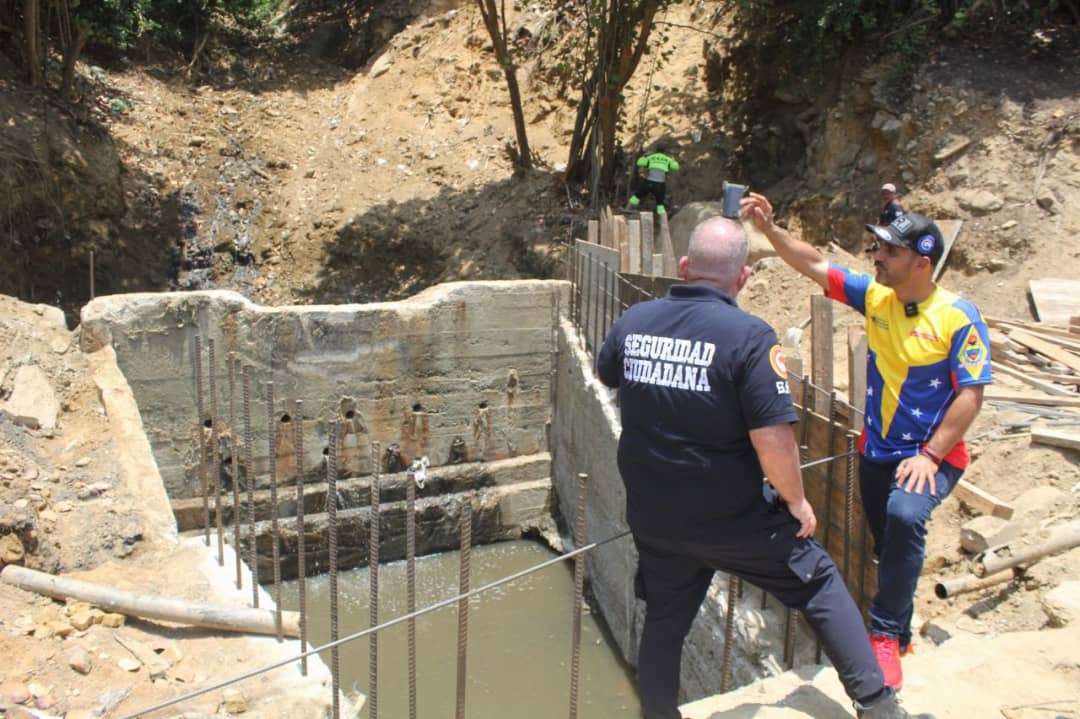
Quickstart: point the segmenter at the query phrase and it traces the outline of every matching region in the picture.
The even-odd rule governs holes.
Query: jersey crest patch
[[[781,345],[775,345],[771,348],[769,357],[772,368],[777,375],[782,379],[787,379],[788,375],[786,365],[786,360],[783,354]]]
[[[961,366],[968,372],[972,379],[980,377],[987,361],[988,353],[987,349],[974,326],[970,326],[961,347],[958,359]]]

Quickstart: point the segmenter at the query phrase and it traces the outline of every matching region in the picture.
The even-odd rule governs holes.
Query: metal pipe
[[[569,719],[576,719],[578,714],[579,681],[580,673],[580,648],[582,627],[584,577],[584,555],[578,555],[574,562],[574,608],[573,619]],[[578,473],[577,512],[575,531],[575,546],[580,547],[585,544],[586,525],[585,508],[586,487],[588,475],[584,473]]]
[[[278,517],[277,468],[276,463],[277,429],[277,420],[274,407],[274,382],[269,380],[266,384],[266,394],[268,426],[269,469],[271,515],[271,532],[272,570],[277,612],[280,612],[282,600],[281,593],[280,558],[280,531]],[[278,641],[283,640],[279,632]]]
[[[236,585],[238,590],[242,590],[241,519],[239,493],[239,469],[238,446],[236,426],[235,401],[236,397],[235,372],[236,357],[235,353],[229,353],[227,364],[227,373],[229,393],[229,435],[231,439],[232,497],[232,508],[231,517],[234,533],[233,537],[235,562]]]
[[[339,629],[338,584],[338,558],[337,493],[337,449],[339,430],[339,423],[333,419],[329,426],[329,448],[327,464],[327,496],[326,500],[328,524],[329,568],[330,634],[331,642],[337,642]],[[331,653],[332,693],[332,719],[340,719],[340,667],[339,648],[334,646]]]
[[[415,561],[415,516],[416,482],[412,470],[407,473],[406,490],[406,563],[407,585],[407,612],[413,614],[416,610]],[[408,699],[410,719],[417,719],[416,687],[416,619],[410,619],[407,624]]]
[[[374,630],[378,625],[380,538],[381,523],[380,500],[380,480],[381,468],[380,461],[381,447],[379,442],[375,441],[371,443],[371,452],[373,471],[370,489],[369,556],[369,626],[372,630],[369,641],[369,673],[368,704],[370,708],[369,715],[370,719],[377,719],[378,634]]]
[[[999,573],[990,577],[981,578],[971,575],[965,575],[942,581],[935,585],[935,595],[940,599],[945,599],[960,594],[985,588],[1010,581],[1016,577],[1017,568],[1011,573]]]
[[[295,476],[297,506],[296,511],[297,571],[300,623],[300,639],[302,647],[306,647],[308,639],[307,626],[306,563],[306,552],[304,506],[303,453],[303,401],[296,398],[294,405],[294,438],[296,478]],[[301,674],[307,677],[307,658],[301,659]]]
[[[1009,547],[998,547],[987,550],[976,558],[973,566],[974,574],[979,578],[987,577],[1022,564],[1033,563],[1043,557],[1080,546],[1080,520],[1074,520],[1068,527],[1046,542],[1014,552],[1009,549],[1009,556],[1000,556],[996,553]]]
[[[255,475],[253,463],[253,431],[251,419],[250,394],[250,366],[244,365],[241,372],[242,386],[242,406],[244,429],[244,475],[247,492],[249,569],[252,575],[252,595],[253,607],[259,608],[259,592],[257,542],[255,531],[255,510],[254,493]]]
[[[197,428],[199,447],[199,466],[198,470],[200,490],[202,496],[204,540],[206,546],[210,547],[210,527],[209,492],[207,470],[207,453],[205,431],[205,413],[204,390],[202,367],[202,344],[200,335],[196,335],[194,339],[194,363],[196,378],[197,411],[198,415]]]
[[[456,711],[454,719],[465,719],[466,674],[469,603],[467,596],[469,591],[471,568],[472,522],[472,501],[464,500],[461,507],[459,586],[459,588],[458,616]]]

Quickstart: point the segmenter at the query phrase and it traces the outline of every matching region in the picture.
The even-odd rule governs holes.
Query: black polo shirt
[[[733,297],[720,290],[699,284],[674,285],[665,298],[631,306],[615,324],[598,354],[598,374],[606,385],[619,388],[622,428],[618,451],[618,466],[627,491],[627,520],[633,532],[703,541],[726,536],[751,514],[759,517],[762,506],[762,471],[748,434],[750,430],[798,420],[790,396],[783,359],[775,333],[766,322],[739,309]]]

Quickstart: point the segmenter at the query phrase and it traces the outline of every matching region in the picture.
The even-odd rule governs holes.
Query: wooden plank
[[[1009,330],[1009,337],[1031,349],[1075,371],[1080,373],[1080,357],[1066,350],[1023,330]]]
[[[1080,341],[1066,329],[1044,325],[1040,323],[1026,323],[1007,320],[987,320],[988,325],[992,328],[990,332],[999,331],[1008,332],[1016,328],[1027,332],[1038,338],[1061,346],[1074,351],[1080,351]]]
[[[961,478],[952,492],[957,498],[982,513],[1008,520],[1012,518],[1014,510],[1011,505],[995,497],[988,492],[977,487],[966,480]]]
[[[814,393],[813,409],[820,414],[828,416],[830,402],[829,395],[834,389],[833,315],[833,301],[822,295],[812,295],[811,300],[811,336],[812,344],[811,367],[813,384],[822,391]]]
[[[630,271],[629,267],[630,261],[628,229],[625,217],[621,215],[613,216],[613,232],[615,244],[615,248],[619,251],[620,258],[619,271],[624,272]]]
[[[988,387],[984,392],[984,400],[995,400],[1015,403],[1045,406],[1070,407],[1080,407],[1080,396],[1072,397],[1065,397],[1042,394],[1029,393]]]
[[[628,242],[628,266],[627,271],[639,275],[642,271],[641,230],[640,219],[626,219],[626,223]]]
[[[863,327],[856,325],[851,325],[848,329],[848,376],[849,398],[850,405],[858,411],[851,413],[850,421],[852,428],[857,429],[861,427],[865,405],[867,382],[867,361],[868,351],[867,338]]]
[[[660,264],[654,263],[655,248],[654,239],[653,212],[641,212],[640,217],[642,260],[642,273],[650,275],[660,274]]]
[[[944,251],[935,268],[932,275],[932,279],[936,281],[943,270],[949,254],[960,232],[963,222],[962,220],[940,220],[935,223],[941,231],[945,242]]]
[[[1031,441],[1034,443],[1044,444],[1069,449],[1080,451],[1080,433],[1063,431],[1040,427],[1032,427],[1031,434]]]
[[[591,244],[596,245],[601,243],[599,241],[600,237],[600,222],[597,220],[589,220],[587,227],[587,241]]]
[[[1068,279],[1042,278],[1029,281],[1028,286],[1037,316],[1041,321],[1054,324],[1067,325],[1072,316],[1080,315],[1080,280]]]
[[[1019,380],[1048,394],[1060,396],[1076,396],[1076,393],[1040,380],[1035,378],[1029,373],[1020,368],[1016,368],[1005,362],[992,361],[992,370]]]
[[[679,273],[677,259],[674,254],[674,250],[668,220],[667,213],[659,215],[661,253],[663,256],[663,272],[665,276],[672,277],[677,277]]]

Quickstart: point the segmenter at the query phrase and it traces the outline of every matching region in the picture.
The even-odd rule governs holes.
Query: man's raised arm
[[[804,241],[795,238],[784,229],[775,224],[773,216],[773,209],[767,198],[757,193],[749,193],[741,202],[740,216],[744,219],[751,219],[758,230],[762,232],[783,260],[799,272],[813,280],[824,289],[828,291],[828,262],[816,248]]]

